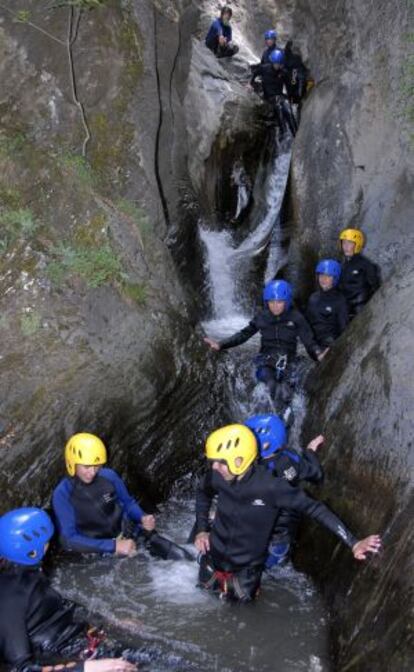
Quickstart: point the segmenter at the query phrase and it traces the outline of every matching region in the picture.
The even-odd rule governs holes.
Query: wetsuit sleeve
[[[299,474],[298,478],[302,481],[305,480],[312,483],[319,483],[323,480],[324,472],[316,453],[306,448],[301,456]]]
[[[380,284],[379,273],[377,265],[370,261],[367,262],[366,269],[366,279],[368,284],[370,288],[371,294],[378,290]]]
[[[345,329],[349,322],[349,315],[348,306],[345,297],[341,295],[342,300],[339,302],[338,309],[337,317],[339,332],[342,333]]]
[[[135,499],[131,496],[126,487],[125,484],[118,474],[111,469],[106,469],[104,476],[113,483],[119,500],[127,517],[134,521],[139,523],[145,514]]]
[[[63,482],[55,489],[52,499],[52,504],[59,530],[62,545],[67,549],[82,552],[111,553],[115,553],[116,543],[114,539],[95,539],[79,533],[76,526],[75,512],[70,500],[70,483]]]
[[[236,333],[232,336],[219,342],[220,346],[220,349],[228,349],[239,345],[245,342],[251,338],[258,331],[258,327],[256,323],[256,318],[253,318],[245,328]]]
[[[250,81],[250,85],[253,85],[255,81],[258,77],[262,75],[262,64],[256,64],[251,66],[251,70],[252,74]]]
[[[13,672],[42,672],[43,667],[34,660],[29,637],[28,637],[25,618],[26,613],[21,609],[13,609],[12,617],[5,622],[1,624],[0,644],[1,658],[7,663],[7,668]],[[71,672],[83,672],[84,666],[82,662],[64,663],[61,668],[61,672],[67,670]]]
[[[212,473],[210,470],[201,480],[197,489],[196,496],[196,515],[195,534],[202,532],[208,531],[210,527],[209,515],[213,499],[217,493],[212,484]]]
[[[298,312],[295,320],[298,326],[298,333],[299,337],[306,349],[308,353],[312,358],[316,360],[318,356],[322,352],[322,348],[318,344],[315,339],[312,329],[308,322],[302,314]]]
[[[314,519],[344,542],[348,547],[352,548],[358,541],[337,515],[331,511],[326,505],[319,501],[313,499],[299,488],[292,486],[286,481],[280,478],[275,479],[277,484],[274,490],[274,505],[278,508],[290,508],[299,511],[305,515]]]

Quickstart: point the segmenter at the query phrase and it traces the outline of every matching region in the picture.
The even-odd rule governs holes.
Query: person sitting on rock
[[[137,502],[129,493],[123,481],[116,472],[103,466],[107,461],[107,452],[104,444],[97,436],[87,433],[78,433],[71,437],[65,446],[65,461],[68,474],[53,491],[52,504],[59,534],[60,543],[64,550],[85,553],[113,554],[121,556],[135,555],[137,548],[136,539],[142,535],[146,540],[150,553],[165,559],[187,559],[191,557],[187,551],[159,534],[155,530],[155,519],[153,515],[145,514]]]
[[[361,311],[380,285],[379,275],[377,266],[367,258],[361,254],[365,241],[362,231],[350,228],[342,230],[339,237],[344,258],[339,288],[344,295],[347,301],[350,318],[352,318]]]
[[[355,559],[364,560],[368,553],[377,553],[382,541],[377,534],[358,541],[339,518],[322,503],[311,498],[301,489],[291,485],[285,478],[276,478],[266,466],[257,464],[258,450],[256,437],[250,429],[240,424],[232,424],[214,431],[207,439],[205,453],[211,467],[200,482],[196,497],[196,529],[195,546],[201,555],[199,559],[199,586],[218,593],[223,598],[247,603],[257,596],[265,563],[268,556],[269,542],[281,509],[293,509],[314,519],[329,530],[351,549]],[[212,523],[208,514],[216,497],[216,514]]]
[[[28,507],[9,511],[0,518],[0,658],[14,672],[63,672],[134,672],[136,665],[122,658],[122,648],[115,653],[112,649],[110,658],[102,645],[104,634],[75,618],[74,609],[75,605],[65,600],[51,586],[40,566],[54,531],[52,521],[44,510]]]
[[[288,437],[285,423],[279,416],[268,414],[252,416],[243,423],[252,430],[258,443],[260,460],[276,477],[284,478],[293,486],[306,481],[315,484],[320,483],[323,479],[323,470],[316,455],[316,451],[324,441],[324,437],[320,435],[314,438],[304,450],[298,451],[288,448]],[[282,565],[288,561],[292,545],[296,537],[301,515],[297,511],[290,509],[282,509],[273,530],[265,564],[266,569]]]
[[[232,9],[225,5],[221,10],[220,17],[216,18],[212,23],[207,34],[205,41],[206,46],[215,54],[217,58],[230,57],[234,56],[239,51],[239,47],[232,40],[232,28],[230,24],[232,16]]]
[[[270,54],[276,49],[277,45],[277,32],[272,29],[266,31],[264,35],[265,41],[265,48],[262,54],[260,63],[263,64],[270,63]]]
[[[284,68],[284,54],[280,49],[276,49],[271,52],[267,63],[251,66],[252,76],[248,86],[257,92],[257,86],[256,81],[260,76],[264,99],[268,102],[276,116],[276,118],[281,134],[284,134],[287,124],[293,136],[297,133],[297,124],[293,114],[288,103],[285,88],[288,92],[289,81],[289,74]]]
[[[337,288],[341,275],[341,266],[338,261],[331,259],[324,259],[319,262],[316,267],[316,272],[318,288],[309,298],[305,314],[315,334],[318,344],[322,347],[330,347],[344,330],[349,322],[348,308],[346,300],[344,296]]]
[[[287,384],[287,389],[283,389],[284,401],[289,401],[291,393],[291,388],[294,383],[294,360],[296,355],[298,338],[300,339],[311,357],[316,360],[321,360],[327,352],[316,341],[311,328],[304,316],[292,306],[292,289],[291,284],[283,280],[273,280],[266,284],[263,292],[264,310],[257,313],[246,327],[232,336],[219,342],[210,338],[203,339],[213,350],[218,351],[228,349],[244,343],[259,331],[261,335],[261,345],[260,352],[255,361],[257,367],[256,376],[258,381],[266,383],[272,397],[275,397],[278,384],[283,383]]]

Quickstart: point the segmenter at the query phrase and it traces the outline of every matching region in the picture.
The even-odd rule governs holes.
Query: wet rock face
[[[332,611],[334,638],[339,670],[409,670],[412,666],[412,642],[410,632],[412,605],[412,573],[411,568],[414,539],[412,523],[413,505],[413,414],[414,394],[411,382],[414,374],[414,349],[412,335],[414,327],[412,290],[414,279],[413,265],[394,277],[377,294],[363,313],[355,319],[320,370],[318,378],[309,382],[309,407],[304,430],[304,440],[323,430],[327,443],[322,456],[326,472],[325,485],[319,494],[339,513],[360,538],[370,533],[382,533],[384,538],[384,552],[366,565],[359,567],[350,554],[317,528],[306,535],[306,552],[302,561],[319,579]]]
[[[413,657],[411,625],[413,585],[410,561],[413,552],[412,515],[413,422],[412,417],[413,396],[412,389],[413,364],[412,319],[414,274],[411,260],[414,240],[413,226],[412,151],[408,134],[413,102],[407,97],[407,60],[410,47],[409,6],[402,2],[392,3],[311,3],[298,1],[289,17],[317,83],[305,105],[293,155],[290,206],[291,247],[289,272],[303,298],[313,285],[313,269],[318,257],[338,255],[337,238],[340,229],[349,226],[360,228],[367,234],[366,254],[380,264],[385,285],[345,333],[310,384],[309,405],[303,440],[321,431],[327,436],[325,485],[320,494],[360,536],[378,532],[384,533],[384,555],[361,567],[320,530],[313,529],[305,538],[303,565],[317,577],[326,594],[333,618],[332,632],[338,670],[353,672],[369,670],[411,670]]]
[[[298,0],[290,17],[293,35],[298,35],[298,39],[316,81],[316,86],[306,103],[302,123],[295,145],[292,169],[292,201],[291,215],[292,237],[291,259],[295,267],[301,268],[291,274],[301,291],[309,289],[309,272],[319,255],[337,255],[336,241],[339,231],[348,226],[362,228],[367,237],[366,254],[380,263],[385,279],[411,254],[414,237],[412,222],[413,198],[413,157],[410,125],[412,121],[412,97],[408,92],[412,37],[411,29],[412,7],[404,2],[389,3],[380,1],[374,4],[349,1],[336,5]]]
[[[0,332],[1,348],[0,371],[0,443],[2,507],[45,502],[63,470],[62,450],[66,439],[75,431],[96,431],[108,444],[112,466],[128,477],[131,488],[154,498],[162,497],[175,477],[185,472],[200,450],[209,423],[215,423],[218,400],[212,380],[217,375],[193,329],[193,324],[171,255],[163,240],[175,208],[168,203],[173,145],[178,136],[167,133],[179,89],[169,84],[179,45],[179,12],[172,3],[106,3],[98,10],[71,13],[67,7],[51,8],[27,1],[9,4],[11,11],[1,10],[0,41],[2,81],[0,156]],[[72,46],[74,79],[71,74],[67,42],[70,31],[77,37]],[[83,122],[75,97],[83,104],[85,117]],[[81,149],[86,147],[87,161],[82,158]],[[185,73],[184,55],[179,64]],[[163,44],[162,55],[155,52]]]

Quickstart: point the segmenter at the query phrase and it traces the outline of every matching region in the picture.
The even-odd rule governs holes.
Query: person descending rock
[[[53,492],[52,505],[57,524],[61,546],[66,550],[84,553],[114,554],[121,556],[135,555],[137,547],[136,539],[142,535],[147,541],[149,551],[154,555],[167,559],[186,559],[191,557],[188,552],[156,532],[154,516],[145,514],[137,502],[129,493],[122,479],[111,469],[103,467],[107,461],[106,447],[97,436],[87,433],[78,433],[71,437],[65,446],[65,461],[68,474],[58,485]]]
[[[232,9],[225,5],[220,12],[220,17],[216,18],[212,23],[207,34],[205,41],[206,46],[215,54],[217,58],[231,57],[239,51],[239,47],[232,40],[232,28],[230,24],[232,16]]]
[[[300,339],[311,357],[316,360],[321,360],[327,352],[316,342],[312,330],[307,321],[299,311],[292,307],[292,289],[291,284],[283,280],[273,280],[264,287],[263,297],[265,309],[257,313],[246,327],[232,336],[219,342],[210,338],[204,338],[205,342],[214,350],[219,351],[238,346],[246,341],[259,331],[261,335],[261,345],[260,352],[255,361],[257,367],[256,376],[258,381],[266,383],[269,389],[270,394],[274,398],[278,389],[278,384],[283,383],[279,389],[283,401],[287,403],[290,399],[295,381],[295,370],[294,361],[296,354],[298,338]]]
[[[258,443],[261,463],[265,465],[275,476],[286,479],[293,486],[305,481],[315,484],[323,481],[323,470],[315,453],[324,441],[324,437],[320,435],[314,438],[303,451],[296,451],[287,447],[288,439],[285,423],[276,415],[252,415],[244,424],[252,430]],[[296,537],[298,526],[301,520],[301,514],[291,509],[281,509],[280,513],[273,530],[265,564],[266,569],[286,563],[289,558],[291,546]]]
[[[311,498],[299,488],[292,486],[285,478],[276,478],[267,467],[256,463],[258,448],[254,433],[244,425],[234,424],[219,428],[208,437],[205,449],[211,468],[201,480],[196,497],[196,529],[195,546],[200,553],[199,586],[217,592],[225,598],[247,602],[254,599],[260,586],[262,573],[268,554],[268,545],[281,509],[293,509],[315,519],[350,547],[355,559],[364,560],[369,552],[377,553],[382,541],[377,534],[358,541],[339,518],[322,503]],[[216,514],[210,525],[209,513],[214,496],[218,496]]]
[[[277,32],[272,29],[266,31],[264,35],[265,41],[265,48],[262,54],[261,59],[261,64],[270,63],[270,56],[272,52],[276,49],[277,36]]]
[[[290,80],[288,73],[284,68],[284,55],[281,50],[276,49],[270,53],[267,63],[251,66],[252,76],[249,85],[253,90],[257,90],[256,79],[261,78],[264,99],[267,101],[276,115],[276,120],[280,130],[280,134],[284,135],[287,126],[290,130],[293,136],[297,133],[297,124],[289,104],[285,93],[288,89]]]
[[[137,669],[135,664],[122,659],[118,650],[116,658],[89,659],[106,653],[98,654],[97,649],[103,638],[103,633],[89,627],[86,623],[77,621],[74,612],[74,605],[63,599],[51,586],[41,569],[40,565],[54,531],[51,519],[43,510],[36,508],[22,508],[7,512],[0,519],[0,658],[14,672],[68,671],[73,672],[132,672]]]
[[[318,290],[312,294],[309,298],[305,314],[315,334],[318,344],[322,347],[330,347],[345,329],[349,321],[348,308],[346,300],[344,296],[337,288],[341,274],[341,267],[340,263],[332,259],[323,259],[316,265],[316,273],[318,286]]]
[[[345,296],[348,306],[349,314],[351,318],[358,314],[376,291],[380,285],[378,270],[377,266],[367,258],[361,254],[365,241],[362,231],[355,229],[343,229],[340,234],[341,249],[344,255],[344,261],[342,265],[342,273],[339,288]]]
[[[288,74],[288,82],[287,86],[288,96],[291,103],[300,106],[307,90],[307,83],[309,75],[309,71],[304,64],[300,55],[293,52],[293,43],[290,39],[286,44],[284,51],[284,67]]]

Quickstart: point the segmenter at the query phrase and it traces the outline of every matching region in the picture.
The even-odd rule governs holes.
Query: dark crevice
[[[159,103],[159,115],[155,141],[154,166],[155,175],[160,198],[164,216],[167,226],[170,226],[170,220],[167,202],[162,183],[159,167],[159,151],[161,131],[163,122],[163,113],[160,78],[159,72],[158,53],[158,37],[157,12],[155,7],[153,11],[154,17],[154,59],[156,79],[158,103]]]
[[[181,19],[178,24],[178,44],[176,52],[174,58],[170,74],[169,85],[169,102],[172,124],[173,127],[175,123],[174,111],[172,101],[172,88],[174,77],[175,71],[177,66],[178,60],[181,51],[182,39]]]

